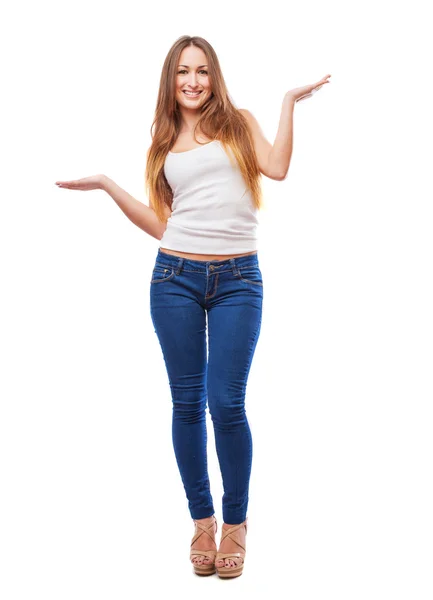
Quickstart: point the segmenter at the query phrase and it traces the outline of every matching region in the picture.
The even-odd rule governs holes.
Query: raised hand
[[[77,190],[88,191],[86,190],[102,189],[102,185],[105,177],[102,173],[97,175],[91,176],[75,180],[65,181],[56,181],[55,183],[58,187]]]
[[[293,89],[287,92],[286,95],[287,98],[291,98],[295,102],[306,99],[310,97],[321,88],[324,84],[331,83],[327,80],[332,76],[329,73],[316,83]]]

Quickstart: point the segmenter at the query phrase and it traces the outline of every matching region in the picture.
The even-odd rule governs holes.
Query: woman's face
[[[212,93],[208,75],[208,67],[206,55],[201,49],[194,46],[188,46],[182,52],[177,66],[176,83],[176,98],[179,104],[184,107],[190,109],[195,109],[200,107]],[[189,91],[194,92],[198,92],[198,95],[188,95]]]

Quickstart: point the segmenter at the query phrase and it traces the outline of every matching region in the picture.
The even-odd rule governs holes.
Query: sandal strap
[[[208,526],[194,520],[195,525],[196,527],[196,531],[191,542],[191,547],[195,543],[198,538],[205,533],[210,537],[213,542],[215,542],[215,533],[213,529],[215,524],[217,529],[217,521],[215,516],[213,514],[213,519]]]
[[[191,558],[193,556],[206,556],[212,559],[214,559],[216,555],[217,551],[215,550],[210,550],[206,551],[202,550],[191,550],[190,554]]]
[[[241,558],[243,561],[247,553],[241,552],[223,553],[219,552],[218,551],[216,558],[217,560],[227,558]]]
[[[242,543],[232,535],[234,533],[240,529],[241,527],[245,527],[246,533],[247,531],[247,520],[242,523],[231,527],[222,533],[221,539],[220,541],[220,545],[226,537],[228,537],[233,541],[241,548],[242,548],[243,552],[246,552],[246,550]]]

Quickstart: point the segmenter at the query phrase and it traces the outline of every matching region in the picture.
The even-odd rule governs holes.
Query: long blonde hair
[[[154,119],[150,130],[152,142],[148,152],[145,173],[145,182],[146,192],[160,221],[165,223],[164,206],[172,207],[173,193],[164,175],[164,164],[167,154],[177,139],[181,126],[181,115],[175,95],[176,87],[176,76],[181,53],[185,47],[194,46],[202,49],[207,58],[208,70],[212,93],[201,108],[199,120],[194,129],[194,140],[196,127],[211,139],[220,141],[233,164],[230,149],[233,154],[247,187],[251,193],[254,205],[260,210],[263,205],[263,194],[261,186],[261,176],[251,133],[245,117],[231,102],[217,56],[211,45],[202,37],[181,36],[173,45],[169,51],[163,64]]]

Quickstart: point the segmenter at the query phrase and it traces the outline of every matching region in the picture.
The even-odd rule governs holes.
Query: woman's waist
[[[159,250],[164,254],[168,254],[174,256],[185,258],[192,260],[212,261],[217,260],[226,260],[230,258],[237,258],[242,256],[246,256],[250,255],[257,254],[257,250],[255,250],[248,252],[233,254],[197,254],[185,252],[178,251],[160,247]]]

